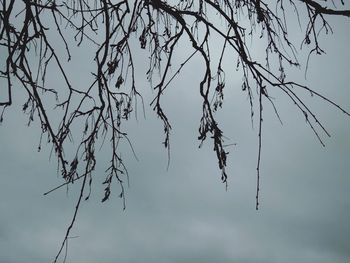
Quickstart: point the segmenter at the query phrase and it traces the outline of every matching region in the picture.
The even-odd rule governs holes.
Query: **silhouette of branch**
[[[319,112],[314,112],[304,98],[305,94],[310,94],[350,116],[349,112],[332,100],[316,90],[289,79],[286,68],[299,68],[298,53],[287,29],[290,22],[285,14],[290,7],[295,12],[298,22],[306,27],[300,46],[310,51],[306,63],[306,75],[311,55],[324,53],[320,41],[320,34],[333,31],[326,19],[330,16],[350,17],[350,10],[341,10],[336,6],[330,8],[312,0],[277,1],[272,9],[265,0],[223,0],[175,1],[153,0],[116,1],[48,0],[2,0],[0,4],[0,46],[1,52],[0,77],[6,81],[0,102],[2,123],[5,110],[19,100],[13,96],[14,88],[22,91],[27,97],[22,109],[28,116],[28,126],[37,118],[41,129],[39,151],[44,137],[55,155],[58,163],[57,170],[65,181],[43,195],[82,179],[83,181],[73,217],[55,260],[56,262],[67,242],[82,200],[90,197],[96,162],[95,146],[107,147],[110,155],[105,172],[103,202],[109,200],[114,182],[120,187],[119,195],[125,208],[125,182],[129,183],[129,174],[121,156],[120,143],[126,141],[137,160],[133,146],[123,125],[134,112],[137,119],[138,98],[144,107],[142,95],[138,90],[137,69],[144,67],[135,63],[135,56],[139,49],[148,54],[146,77],[156,94],[150,105],[163,124],[164,138],[163,142],[168,154],[168,167],[170,162],[171,119],[168,118],[162,98],[191,60],[197,57],[201,58],[199,93],[202,101],[198,132],[199,148],[207,141],[211,141],[223,184],[228,185],[227,163],[228,153],[225,149],[225,135],[215,114],[225,103],[226,73],[233,68],[224,68],[226,58],[237,57],[236,70],[242,73],[242,91],[248,98],[252,123],[258,122],[258,142],[256,200],[256,210],[259,206],[263,138],[262,134],[263,108],[266,103],[270,103],[278,119],[282,123],[275,101],[269,94],[271,90],[278,91],[290,101],[304,117],[320,143],[324,145],[322,137],[331,135],[319,119]],[[73,48],[88,45],[91,50],[91,61],[95,68],[90,78],[87,73],[86,84],[74,84],[74,73],[69,71],[67,65],[76,59]],[[247,45],[248,38],[263,45],[265,55],[262,62]],[[190,54],[178,64],[174,58],[185,43]],[[61,82],[53,83],[47,75],[52,71]],[[300,20],[299,11],[305,12],[306,16]],[[73,147],[73,151],[64,151],[69,147]],[[134,40],[139,41],[139,47],[135,45]],[[216,57],[214,50],[220,51]]]
[[[340,10],[330,9],[322,6],[318,3],[316,1],[310,0],[299,0],[301,1],[308,5],[308,7],[313,9],[316,14],[335,15],[339,15],[343,16],[350,17],[350,10]],[[344,5],[344,2],[341,3]]]

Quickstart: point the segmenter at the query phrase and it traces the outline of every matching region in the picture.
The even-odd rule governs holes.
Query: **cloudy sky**
[[[162,125],[150,109],[146,111],[147,118],[129,124],[128,130],[139,159],[138,163],[127,150],[124,154],[130,175],[130,186],[127,190],[127,207],[124,212],[116,190],[108,202],[100,203],[104,188],[96,183],[90,200],[83,203],[70,239],[67,262],[81,263],[106,262],[219,262],[270,262],[344,263],[350,261],[350,137],[350,119],[333,108],[317,100],[310,101],[313,108],[318,112],[331,133],[331,139],[325,138],[326,148],[322,147],[295,108],[281,97],[278,104],[283,122],[282,127],[269,108],[264,119],[261,195],[261,205],[259,211],[255,210],[255,174],[257,154],[257,130],[252,128],[249,116],[249,104],[239,85],[241,78],[228,77],[224,109],[219,116],[229,143],[237,143],[230,150],[228,169],[229,179],[227,192],[221,182],[216,160],[209,141],[202,149],[198,149],[197,133],[201,108],[196,83],[202,77],[194,70],[201,61],[194,59],[188,70],[184,71],[175,88],[168,90],[164,98],[164,104],[173,125],[171,159],[170,167],[166,171],[167,155],[162,146]],[[19,103],[8,110],[0,130],[0,262],[8,263],[29,262],[51,262],[58,250],[73,213],[79,184],[72,186],[69,192],[59,190],[45,197],[43,193],[62,182],[55,172],[55,162],[48,162],[48,149],[36,153],[40,134],[34,125],[28,128]],[[350,66],[350,54],[348,47],[350,40],[350,21],[340,18],[331,20],[335,34],[322,40],[322,44],[328,54],[312,58],[306,81],[302,71],[292,73],[299,80],[315,88],[350,110],[349,70]],[[100,165],[96,173],[103,177],[104,166]],[[152,94],[145,94],[146,103],[152,100]]]

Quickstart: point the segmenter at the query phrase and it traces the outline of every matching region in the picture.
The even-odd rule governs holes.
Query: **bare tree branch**
[[[200,146],[210,140],[212,144],[222,181],[227,187],[228,177],[227,167],[228,153],[225,149],[225,135],[215,116],[225,102],[226,72],[233,69],[224,67],[225,58],[237,57],[236,69],[242,73],[242,92],[248,97],[252,123],[258,122],[258,150],[257,163],[256,210],[259,206],[263,137],[262,133],[263,109],[266,102],[271,104],[278,119],[282,122],[277,107],[269,94],[271,90],[279,92],[291,102],[305,119],[319,141],[324,146],[322,137],[331,135],[319,119],[319,112],[314,112],[303,95],[310,94],[350,116],[349,112],[334,101],[313,88],[289,79],[287,68],[300,68],[298,52],[295,46],[300,45],[309,51],[309,57],[313,54],[323,54],[320,34],[333,31],[326,19],[330,16],[350,17],[350,10],[339,9],[337,5],[345,5],[342,0],[331,8],[313,0],[273,1],[273,6],[266,0],[205,0],[193,1],[133,0],[89,0],[0,0],[0,47],[2,55],[0,59],[0,77],[5,80],[0,92],[1,122],[10,106],[20,101],[12,95],[15,88],[27,96],[22,109],[28,116],[28,126],[36,119],[41,128],[40,151],[42,138],[46,137],[58,162],[58,170],[64,180],[62,184],[49,191],[45,195],[79,180],[83,180],[74,214],[56,258],[55,263],[67,244],[70,232],[75,222],[82,198],[89,199],[95,176],[96,158],[96,145],[106,145],[111,157],[106,166],[102,202],[109,199],[115,182],[119,188],[118,196],[122,199],[125,210],[125,184],[130,179],[119,148],[121,141],[126,141],[137,158],[123,125],[135,113],[140,99],[144,108],[142,95],[138,89],[136,73],[140,66],[135,61],[135,54],[140,50],[148,54],[147,69],[147,79],[156,94],[150,105],[163,124],[164,132],[163,143],[168,152],[168,161],[170,161],[170,142],[172,125],[162,101],[165,92],[175,84],[176,78],[193,58],[199,57],[202,62],[201,80],[198,84],[202,115],[199,121],[198,138]],[[88,84],[75,85],[73,75],[66,66],[76,59],[73,48],[88,44],[91,51],[91,64],[94,68]],[[288,26],[290,22],[286,15],[289,9],[294,11],[301,27],[306,28],[301,43],[289,38]],[[263,45],[265,56],[261,62],[247,45],[248,38]],[[179,65],[174,58],[186,42],[189,54]],[[55,72],[61,83],[52,83],[47,76],[48,72]],[[302,20],[299,16],[299,11],[307,14]],[[73,147],[75,151],[66,153],[67,147]],[[219,48],[219,56],[212,55]],[[49,101],[55,100],[54,108]]]

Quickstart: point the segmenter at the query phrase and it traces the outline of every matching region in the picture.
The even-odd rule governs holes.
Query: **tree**
[[[295,18],[304,29],[304,37],[300,46],[310,50],[306,68],[311,55],[324,53],[319,41],[319,36],[333,31],[327,20],[328,16],[350,17],[350,10],[341,9],[345,1],[291,0],[287,1],[247,0],[228,1],[224,0],[174,1],[149,0],[119,1],[104,0],[96,1],[73,0],[69,1],[11,0],[1,0],[0,25],[1,61],[1,77],[6,80],[7,86],[3,90],[0,100],[2,122],[6,111],[13,103],[13,89],[20,89],[26,93],[27,98],[23,105],[23,111],[28,114],[28,126],[37,118],[41,128],[41,138],[46,137],[58,160],[58,169],[65,182],[47,193],[81,179],[82,185],[73,218],[68,228],[56,261],[66,243],[82,200],[89,198],[96,164],[96,144],[105,142],[111,149],[110,163],[106,170],[104,195],[102,203],[110,197],[112,183],[116,181],[120,186],[120,196],[125,203],[124,181],[128,179],[128,173],[121,157],[119,144],[121,140],[127,140],[132,150],[132,145],[121,125],[136,113],[137,105],[145,106],[139,90],[136,75],[138,67],[134,62],[135,50],[140,49],[149,54],[147,78],[156,94],[151,106],[164,125],[164,145],[170,155],[170,141],[171,123],[161,102],[165,90],[171,87],[192,58],[199,57],[203,62],[202,79],[199,84],[199,95],[202,99],[202,116],[199,122],[199,136],[200,146],[208,138],[212,141],[223,184],[227,183],[225,138],[215,115],[224,103],[225,73],[234,68],[242,73],[242,91],[249,99],[252,120],[258,123],[258,138],[256,210],[259,204],[259,188],[262,139],[263,110],[264,104],[271,104],[278,119],[279,115],[274,99],[269,94],[271,90],[278,90],[296,106],[322,145],[324,145],[320,133],[329,134],[316,113],[311,110],[303,96],[307,93],[335,107],[350,117],[349,112],[333,101],[312,88],[289,79],[287,73],[290,68],[300,68],[296,44],[290,38],[288,28],[289,21]],[[67,71],[67,65],[75,58],[71,51],[73,45],[89,45],[95,68],[90,86],[76,86],[72,84],[72,73]],[[174,64],[174,56],[181,43],[186,43],[192,51],[181,64]],[[247,44],[248,39],[263,45],[266,54],[263,61],[253,55]],[[64,85],[52,84],[46,75],[53,71],[57,72],[56,76]],[[81,140],[74,144],[74,155],[69,154],[66,149],[72,146],[71,140],[82,135]],[[222,65],[227,57],[235,59],[235,65],[228,69]],[[213,36],[221,43],[219,50],[212,44]],[[53,36],[59,39],[60,44],[53,40]],[[331,9],[326,5],[332,1]],[[214,51],[220,52],[216,57]]]

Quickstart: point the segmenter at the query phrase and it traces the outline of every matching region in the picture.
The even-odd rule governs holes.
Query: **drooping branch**
[[[271,103],[277,118],[281,121],[275,101],[269,94],[277,90],[282,96],[286,96],[302,115],[323,146],[322,134],[328,136],[329,132],[319,119],[319,113],[313,111],[303,96],[308,92],[349,116],[349,112],[311,87],[290,80],[286,69],[290,67],[300,68],[296,45],[300,44],[289,37],[288,28],[289,21],[286,15],[288,8],[294,10],[300,23],[306,29],[300,45],[308,49],[310,55],[325,53],[320,44],[320,33],[333,31],[326,18],[332,15],[350,17],[350,10],[331,9],[313,0],[274,1],[274,8],[266,0],[224,0],[174,1],[152,0],[117,1],[47,0],[0,0],[0,36],[1,62],[0,76],[6,82],[1,93],[0,104],[2,110],[0,121],[3,120],[4,110],[19,100],[13,96],[13,89],[21,89],[27,96],[22,109],[28,116],[28,126],[38,117],[42,139],[45,135],[57,158],[58,169],[64,181],[57,189],[83,179],[74,215],[56,259],[66,244],[83,196],[88,200],[95,175],[96,159],[96,145],[107,148],[110,154],[103,183],[104,187],[103,202],[110,198],[114,182],[120,187],[119,195],[125,209],[125,184],[130,178],[121,156],[120,143],[124,139],[135,153],[123,125],[136,111],[139,97],[143,105],[143,99],[138,87],[136,73],[139,68],[147,68],[146,78],[156,92],[151,104],[155,113],[163,123],[165,137],[163,143],[167,149],[170,161],[170,134],[172,126],[162,99],[181,72],[194,57],[199,57],[202,63],[198,94],[202,100],[202,115],[199,121],[198,136],[200,146],[209,140],[212,144],[214,153],[221,175],[221,181],[227,186],[228,177],[227,166],[228,153],[224,145],[224,132],[216,118],[216,113],[223,106],[226,87],[225,72],[233,69],[224,67],[226,58],[237,58],[236,69],[242,73],[242,91],[248,98],[251,114],[251,121],[258,123],[258,139],[256,209],[259,204],[263,138],[262,134],[263,110],[265,103]],[[91,77],[84,84],[75,85],[73,74],[67,70],[67,64],[76,59],[72,51],[73,45],[80,46],[89,44],[91,64],[95,67]],[[262,60],[255,57],[247,43],[249,37],[263,47],[265,56]],[[182,46],[187,44],[189,55],[178,65],[174,59]],[[139,65],[134,61],[139,50],[148,54],[149,60],[143,65]],[[63,85],[50,82],[47,73],[55,71]],[[48,101],[52,97],[56,100],[54,109]],[[221,47],[218,57],[212,54]],[[300,20],[299,11],[307,15]],[[73,147],[73,151],[66,152],[67,147]],[[41,149],[41,139],[37,148]],[[53,112],[57,118],[51,118]]]

